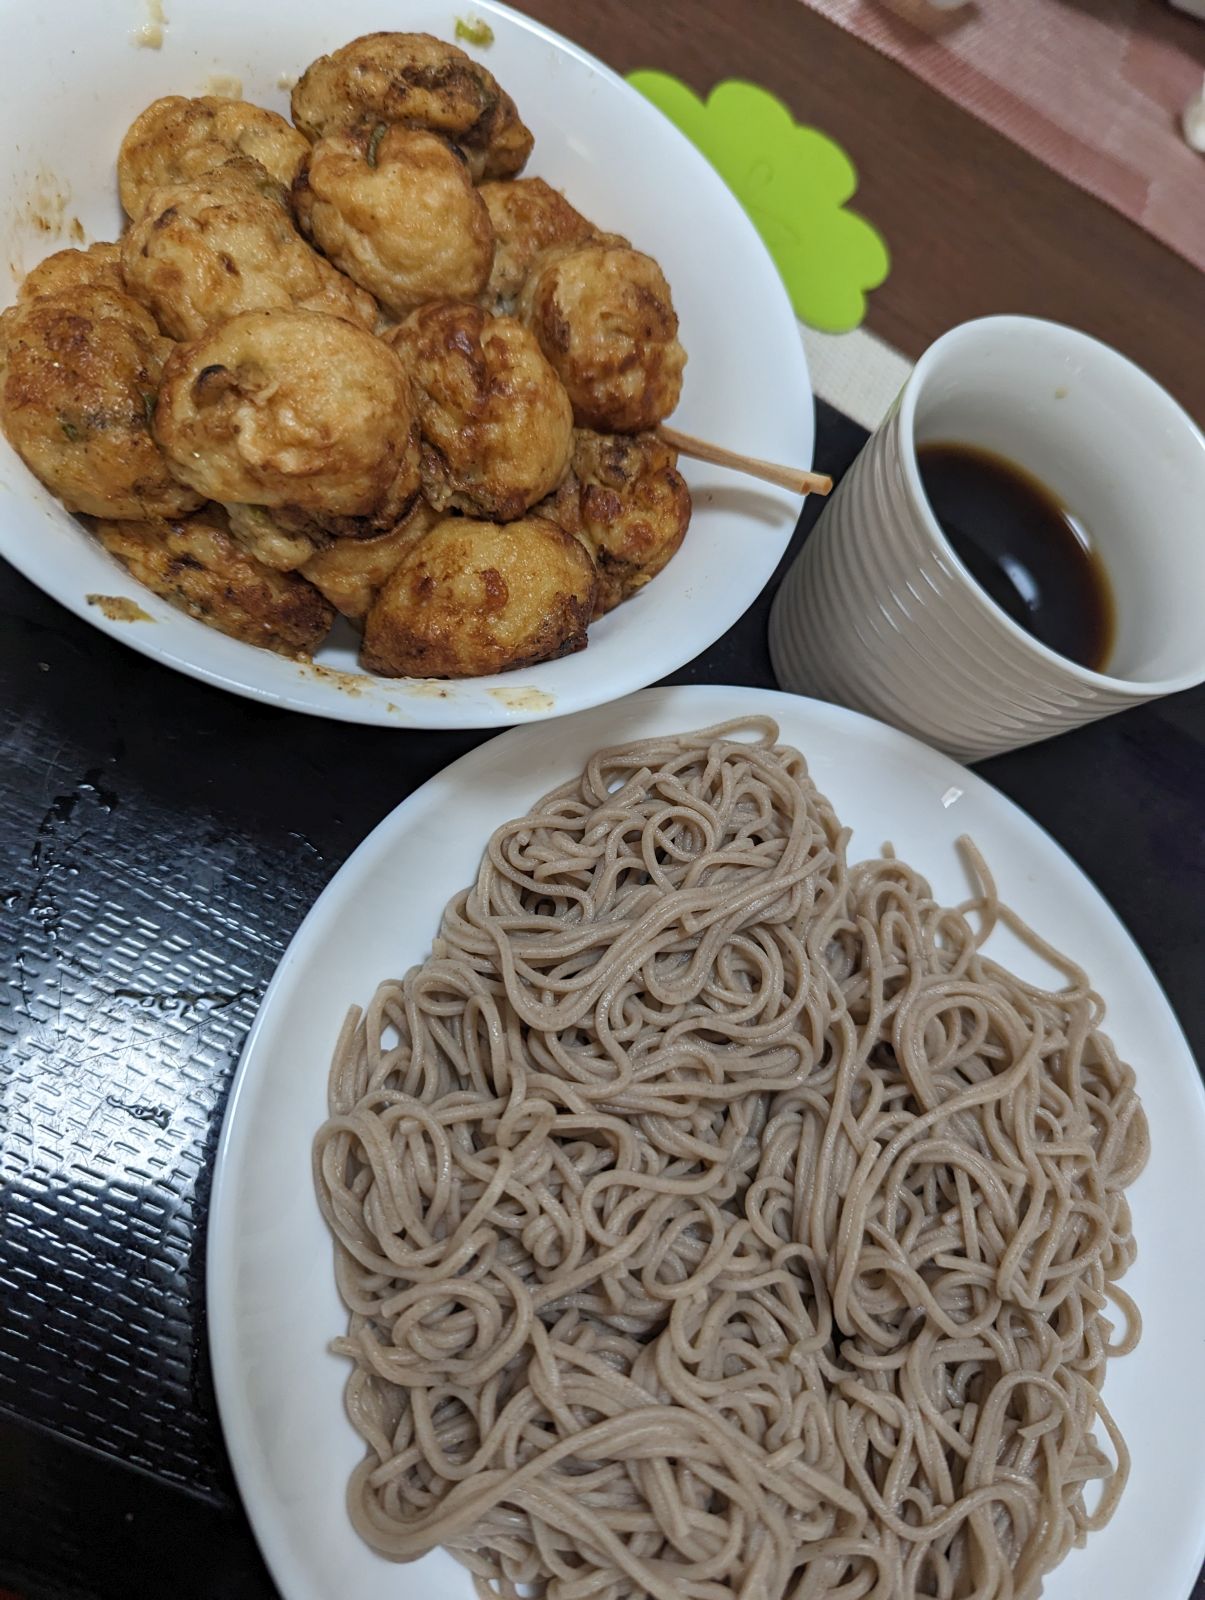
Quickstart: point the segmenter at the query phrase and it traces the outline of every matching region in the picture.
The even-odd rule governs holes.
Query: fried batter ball
[[[421,497],[403,521],[390,531],[373,539],[336,539],[312,556],[300,571],[343,615],[355,620],[361,620],[368,612],[385,582],[409,550],[440,518]]]
[[[674,410],[679,398],[686,355],[677,337],[678,323],[668,284],[655,260],[629,247],[598,240],[551,250],[536,265],[520,294],[520,315],[532,329],[572,398],[577,424],[606,432],[637,432],[650,429]]]
[[[178,347],[165,367],[154,432],[178,477],[211,500],[293,509],[317,526],[341,532],[341,518],[364,518],[364,534],[394,525],[419,487],[417,429],[409,380],[397,355],[382,341],[342,319],[307,311],[243,312],[200,339]]]
[[[676,468],[677,454],[654,434],[610,435],[575,429],[571,474],[559,490],[536,510],[583,539],[593,554],[599,571],[594,615],[596,619],[632,595],[664,568],[683,542],[691,514],[690,490]]]
[[[232,503],[224,507],[228,517],[230,534],[243,550],[257,561],[276,571],[287,572],[299,569],[312,557],[325,541],[325,536],[314,526],[292,529],[283,526],[264,506]]]
[[[239,640],[291,656],[307,656],[327,634],[335,615],[332,607],[312,586],[295,576],[272,571],[246,554],[230,536],[223,511],[212,505],[190,517],[168,521],[100,521],[95,528],[101,543],[146,587],[199,620]]]
[[[306,139],[280,115],[247,102],[207,96],[193,99],[171,95],[151,103],[131,125],[122,143],[117,164],[121,201],[129,217],[139,219],[153,190],[203,175],[238,156],[254,159],[281,185],[288,188],[309,148]]]
[[[152,191],[141,219],[128,230],[122,245],[122,261],[128,290],[150,308],[164,331],[176,340],[193,339],[239,312],[295,307],[342,316],[372,330],[378,318],[373,299],[338,272],[297,234],[283,191],[258,163],[239,158],[199,177]]]
[[[484,182],[479,191],[489,213],[496,240],[492,268],[482,303],[495,312],[513,312],[518,296],[539,254],[554,246],[579,243],[595,234],[594,226],[575,209],[562,194],[539,178]]]
[[[400,318],[415,307],[437,298],[476,298],[488,280],[493,252],[493,234],[487,211],[462,161],[445,141],[428,132],[379,127],[335,134],[316,143],[293,188],[293,203],[300,227],[341,271],[379,299],[387,311]]]
[[[455,509],[501,521],[516,519],[559,484],[568,466],[572,440],[572,410],[566,391],[529,331],[512,317],[492,317],[475,305],[446,301],[420,307],[386,337],[402,358],[414,383],[423,443],[423,485],[427,499],[439,510]]]
[[[409,549],[382,589],[366,618],[361,661],[367,670],[386,676],[463,677],[499,672],[566,655],[585,646],[587,625],[593,609],[596,577],[592,558],[582,542],[544,518],[529,518],[505,524],[461,518],[444,519]]]
[[[297,127],[314,140],[356,127],[380,123],[426,129],[444,136],[462,148],[474,179],[505,177],[521,171],[532,148],[532,136],[519,118],[515,105],[487,70],[457,47],[427,34],[379,32],[359,38],[311,64],[292,92],[292,115]]]
[[[0,315],[0,426],[27,466],[70,510],[113,518],[141,518],[179,515],[199,505],[199,497],[174,479],[150,431],[163,365],[171,346],[146,310],[126,294],[105,287],[83,285],[56,295],[43,295],[20,303]]]
[[[117,243],[96,243],[84,250],[69,248],[58,251],[44,259],[27,274],[18,291],[18,301],[23,302],[45,295],[59,294],[79,288],[101,287],[124,293],[126,288],[121,265],[121,246]]]

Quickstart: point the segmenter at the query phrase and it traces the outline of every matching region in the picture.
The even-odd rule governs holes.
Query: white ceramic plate
[[[11,275],[10,300],[25,269],[68,242],[77,219],[90,238],[114,238],[121,223],[113,166],[121,137],[136,113],[159,95],[205,93],[215,73],[235,76],[245,97],[288,114],[283,78],[295,77],[315,57],[373,29],[412,29],[452,38],[458,16],[486,16],[496,39],[478,53],[514,97],[537,140],[529,171],[557,185],[597,224],[624,234],[661,261],[673,289],[689,360],[676,426],[760,457],[811,465],[814,421],[811,393],[797,325],[775,268],[742,209],[705,159],[658,111],[601,64],[545,28],[488,0],[347,0],[336,7],[314,0],[169,0],[162,49],[139,48],[131,41],[152,0],[74,0],[69,8],[0,0],[9,81],[0,102],[0,240]],[[516,673],[458,682],[376,679],[359,672],[350,628],[323,647],[310,667],[227,638],[176,611],[136,584],[37,483],[0,436],[0,552],[38,586],[89,622],[167,665],[236,692],[301,711],[350,721],[439,728],[491,726],[567,713],[614,699],[661,678],[706,648],[744,612],[772,574],[799,516],[798,498],[719,469],[683,463],[696,508],[683,549],[648,589],[591,628],[587,651]],[[87,595],[129,595],[153,620],[111,622]]]
[[[346,1008],[426,955],[446,899],[472,879],[491,829],[576,772],[597,747],[757,712],[778,717],[784,739],[804,750],[816,780],[854,831],[852,855],[876,854],[889,839],[949,903],[967,894],[954,840],[969,832],[984,851],[1006,899],[1050,940],[1084,963],[1109,1004],[1107,1027],[1136,1070],[1151,1129],[1154,1155],[1131,1195],[1140,1258],[1125,1281],[1144,1313],[1145,1333],[1136,1353],[1110,1367],[1105,1395],[1133,1451],[1133,1476],[1116,1517],[1048,1579],[1047,1600],[1184,1599],[1197,1576],[1205,1549],[1205,1282],[1195,1241],[1205,1214],[1205,1096],[1183,1036],[1143,957],[1100,895],[1046,834],[981,779],[906,735],[844,709],[766,691],[693,687],[653,690],[557,724],[514,730],[462,758],[406,800],[365,841],[322,895],[288,949],[250,1034],[233,1089],[218,1155],[209,1232],[209,1328],[222,1422],[247,1510],[284,1600],[470,1600],[471,1580],[442,1550],[409,1567],[391,1566],[358,1541],[344,1513],[344,1487],[362,1447],[341,1409],[347,1366],[325,1348],[346,1323],[334,1284],[331,1246],[311,1188],[310,1145],[324,1116],[327,1061]],[[989,947],[1028,977],[1049,978],[1037,957],[1002,932]]]

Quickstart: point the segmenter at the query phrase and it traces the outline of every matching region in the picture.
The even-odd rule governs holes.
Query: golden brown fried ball
[[[79,288],[101,287],[120,292],[127,291],[121,265],[121,248],[119,243],[96,243],[86,249],[69,248],[58,251],[44,259],[27,274],[18,291],[18,302],[24,302],[42,295],[59,294]]]
[[[195,179],[157,189],[148,197],[143,217],[130,228],[122,243],[122,259],[128,290],[151,309],[164,331],[176,340],[192,339],[242,311],[298,308],[345,317],[371,330],[376,326],[377,309],[371,297],[340,274],[298,235],[281,189],[258,164],[240,158]]]
[[[200,176],[239,156],[256,160],[276,182],[288,188],[309,148],[306,139],[280,115],[247,102],[206,96],[193,99],[170,95],[154,102],[135,119],[123,140],[117,162],[120,193],[123,206],[130,218],[139,219],[153,190]]]
[[[327,601],[303,579],[270,570],[246,554],[230,536],[221,509],[212,506],[181,520],[150,522],[100,521],[95,529],[104,547],[119,559],[137,580],[178,608],[236,639],[292,656],[305,656],[313,651],[329,631],[335,613]]]
[[[475,179],[505,177],[522,170],[532,147],[532,136],[520,120],[514,104],[487,70],[457,47],[426,34],[380,32],[364,36],[311,64],[292,92],[292,116],[298,127],[313,140],[363,125],[396,124],[433,131],[456,143],[463,151]]]
[[[387,311],[400,318],[417,306],[438,298],[476,298],[488,280],[493,251],[493,234],[487,211],[464,165],[447,142],[430,133],[399,128],[333,134],[317,142],[293,189],[294,208],[301,228],[342,272],[378,298]]]
[[[387,676],[475,677],[528,665],[583,649],[595,594],[595,570],[590,554],[579,540],[544,518],[530,518],[504,524],[461,518],[444,519],[411,547],[385,584],[367,616],[361,660],[367,670]]]
[[[367,614],[381,588],[409,550],[440,518],[420,497],[404,520],[389,532],[372,539],[335,539],[309,559],[301,570],[303,575],[343,614],[358,621]]]
[[[119,519],[180,515],[201,503],[198,496],[175,480],[150,431],[164,362],[171,348],[146,310],[127,295],[108,288],[83,286],[54,295],[42,295],[9,308],[0,318],[0,426],[27,466],[70,510]]]
[[[549,251],[536,265],[522,291],[519,310],[568,390],[579,425],[607,432],[636,432],[650,429],[674,411],[679,399],[686,355],[677,337],[678,323],[668,284],[655,260],[629,247],[600,241]]]
[[[397,355],[379,339],[341,319],[309,311],[260,311],[242,313],[200,339],[178,347],[165,368],[155,423],[156,435],[178,477],[212,500],[294,509],[319,526],[339,532],[339,518],[381,518],[380,528],[394,524],[419,487],[417,430],[409,381]]]
[[[558,191],[539,178],[486,182],[478,190],[487,208],[495,235],[495,250],[490,276],[483,298],[486,307],[497,312],[513,312],[519,294],[539,254],[554,246],[576,244],[592,236],[597,231]]]
[[[584,540],[593,554],[599,571],[594,617],[601,616],[642,587],[664,568],[683,542],[691,514],[690,490],[676,468],[677,454],[654,434],[609,435],[576,429],[571,473],[558,492],[537,509]]]
[[[230,535],[248,555],[274,571],[287,572],[301,568],[326,541],[326,536],[314,526],[308,524],[292,528],[284,526],[263,506],[228,502],[224,509],[228,517]]]
[[[529,331],[511,317],[492,317],[475,305],[446,301],[420,307],[386,337],[402,358],[414,384],[423,441],[423,485],[427,499],[439,510],[456,509],[500,521],[515,519],[558,485],[567,470],[572,441],[572,411],[566,391]]]

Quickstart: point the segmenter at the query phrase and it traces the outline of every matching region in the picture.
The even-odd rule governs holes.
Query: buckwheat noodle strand
[[[1107,1360],[1137,1343],[1138,1313],[1115,1284],[1135,1255],[1125,1190],[1144,1165],[1149,1141],[1132,1074],[1100,1029],[1104,1009],[1084,973],[1016,922],[972,852],[980,893],[957,909],[938,906],[923,878],[892,856],[847,866],[845,831],[771,721],[760,719],[612,748],[490,840],[475,884],[450,902],[429,958],[348,1018],[331,1071],[330,1116],[315,1142],[316,1190],[336,1242],[338,1285],[349,1309],[347,1409],[368,1450],[348,1489],[351,1519],[373,1549],[404,1562],[443,1544],[473,1572],[481,1594],[568,1600],[899,1600],[1028,1600],[1069,1549],[1108,1519],[1126,1482],[1126,1448],[1099,1397]],[[1021,981],[981,952],[998,921],[1022,931],[1067,977],[1057,992]]]

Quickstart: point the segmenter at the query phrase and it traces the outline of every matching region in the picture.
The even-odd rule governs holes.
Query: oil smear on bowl
[[[512,687],[492,688],[487,692],[509,711],[536,714],[549,711],[555,706],[555,698],[547,692],[531,685],[520,685]]]
[[[355,697],[362,695],[367,681],[363,674],[330,667],[316,661],[302,660],[300,664],[306,672],[346,694]]]
[[[51,249],[61,247],[53,241],[66,238],[79,245],[86,243],[85,229],[78,216],[68,212],[72,202],[71,183],[41,163],[31,173],[13,178],[10,206],[3,218],[0,248],[5,252],[13,290],[21,283],[32,265]],[[3,295],[5,302],[12,296]]]

